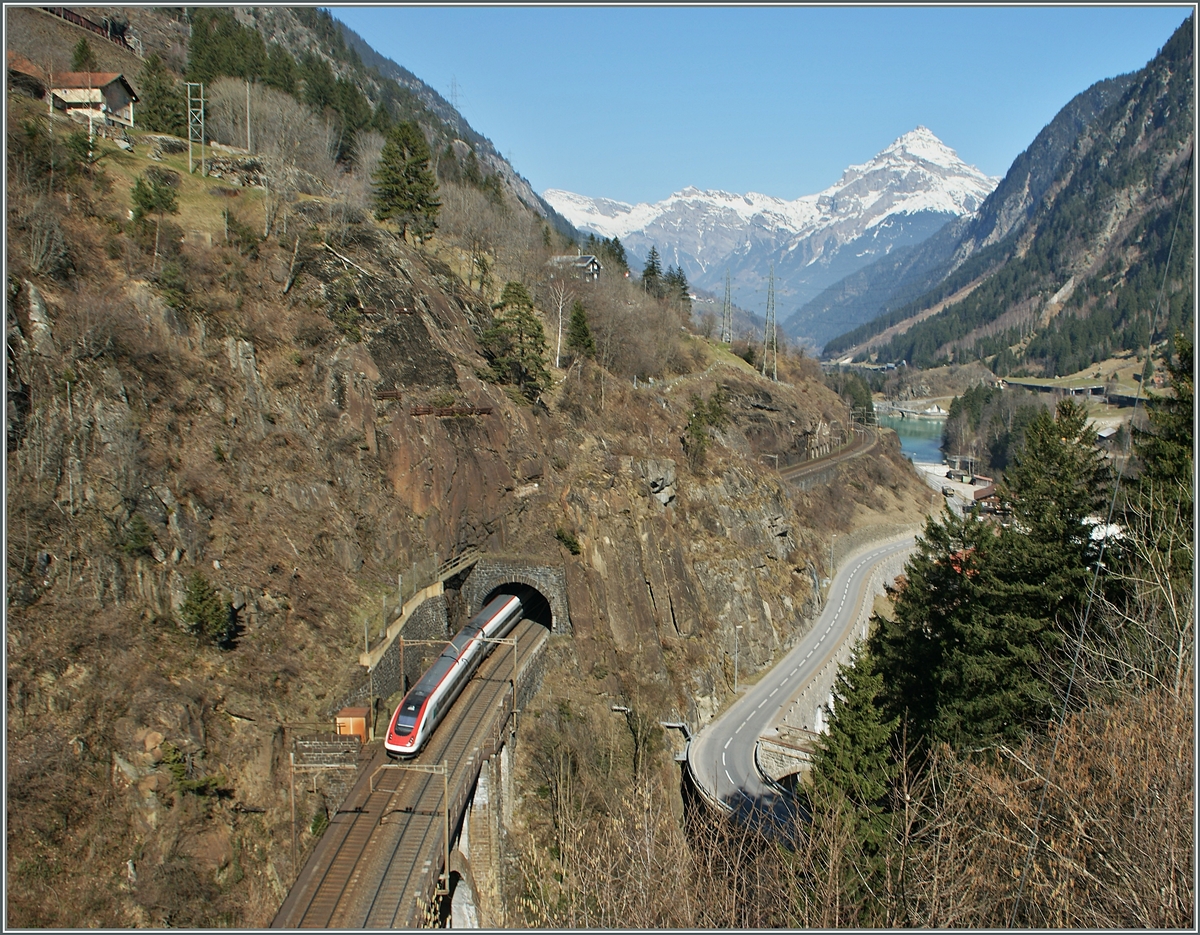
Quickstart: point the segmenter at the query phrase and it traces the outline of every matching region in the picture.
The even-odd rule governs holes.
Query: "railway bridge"
[[[520,593],[526,603],[526,616],[510,635],[516,644],[495,647],[419,755],[410,761],[389,761],[380,741],[368,742],[360,757],[356,780],[299,873],[271,926],[277,928],[395,928],[437,924],[437,913],[452,914],[454,927],[500,924],[500,841],[503,825],[511,818],[513,753],[517,742],[520,710],[541,685],[544,648],[553,632],[570,633],[564,569],[521,557],[478,556],[426,588],[405,605],[380,644],[361,657],[369,676],[347,701],[390,696],[420,676],[422,660],[414,641],[449,637],[446,592],[456,592],[466,614],[474,613],[498,593]]]

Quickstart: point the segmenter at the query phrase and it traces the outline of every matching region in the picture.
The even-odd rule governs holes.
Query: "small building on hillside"
[[[562,255],[549,258],[548,265],[578,279],[586,281],[597,281],[603,268],[597,257],[590,255]],[[555,277],[555,272],[551,272],[551,278]]]
[[[101,72],[65,72],[50,75],[48,82],[54,108],[70,115],[78,111],[86,114],[90,111],[93,119],[104,124],[113,124],[129,127],[134,127],[134,104],[138,98],[132,86],[121,73]]]

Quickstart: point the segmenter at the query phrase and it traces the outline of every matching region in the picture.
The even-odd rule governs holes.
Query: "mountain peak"
[[[941,141],[933,132],[922,124],[901,135],[879,154],[878,158],[894,155],[905,155],[945,168],[953,168],[961,171],[965,167],[978,172],[974,167],[967,167],[954,150]]]

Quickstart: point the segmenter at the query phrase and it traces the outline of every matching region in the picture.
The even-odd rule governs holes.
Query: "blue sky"
[[[847,165],[865,162],[901,134],[923,123],[965,160],[992,175],[1000,175],[1069,99],[1095,81],[1143,67],[1187,16],[1191,7],[1138,5],[1122,7],[553,7],[455,6],[332,8],[332,14],[449,99],[452,81],[458,86],[459,110],[476,130],[489,138],[539,192],[551,187],[631,202],[658,200],[688,185],[738,192],[755,191],[790,199],[833,185]]]

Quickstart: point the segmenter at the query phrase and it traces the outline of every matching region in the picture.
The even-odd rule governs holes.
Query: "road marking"
[[[765,705],[766,701],[764,698],[756,708],[755,710],[758,710]]]
[[[746,722],[744,720],[735,731],[735,734],[739,732],[745,726]]]
[[[790,675],[795,675],[798,670],[799,666],[797,666],[791,671]]]
[[[731,785],[736,785],[732,777],[729,773],[728,770],[725,770],[725,774]]]
[[[779,690],[778,686],[770,693],[768,697],[773,697]]]
[[[732,740],[731,736],[730,738],[728,738],[724,746],[724,750],[728,748]]]
[[[722,765],[726,765],[726,756],[725,752],[722,752]]]
[[[789,675],[790,676],[784,678],[781,682],[780,685],[781,687],[786,684],[789,680],[791,676]]]

